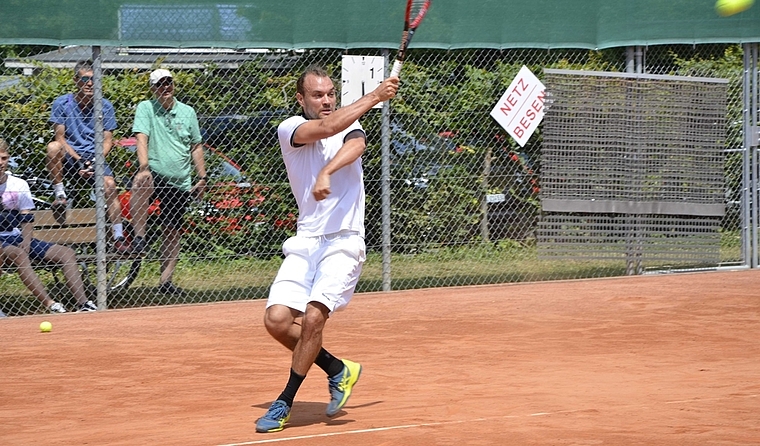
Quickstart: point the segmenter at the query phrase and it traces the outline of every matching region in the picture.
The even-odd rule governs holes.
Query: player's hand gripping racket
[[[399,50],[390,75],[393,76],[398,76],[405,59],[407,48],[416,30],[426,14],[431,4],[431,0],[407,0],[404,29]]]

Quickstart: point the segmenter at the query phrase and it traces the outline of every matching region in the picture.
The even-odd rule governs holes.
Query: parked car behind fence
[[[443,218],[458,218],[461,224],[471,224],[473,232],[482,232],[478,221],[487,222],[489,238],[495,240],[508,238],[521,240],[534,236],[540,207],[538,201],[540,189],[536,169],[527,153],[512,151],[500,135],[485,141],[474,141],[468,144],[461,143],[457,132],[445,131],[422,138],[411,135],[399,123],[391,123],[392,137],[391,147],[394,175],[400,179],[404,185],[418,191],[428,190],[438,180],[437,188],[445,187],[439,181],[455,181],[460,188],[470,189],[469,195],[454,189],[445,192],[446,200],[441,202],[442,209],[434,211]],[[466,212],[482,214],[484,208],[474,208],[469,205],[470,200],[486,201],[485,214],[467,218]],[[487,176],[483,174],[484,156],[489,156],[490,165]],[[435,237],[431,232],[425,238],[445,243],[446,236]],[[416,206],[430,205],[430,197],[424,202],[418,202]],[[485,147],[490,147],[491,153],[487,155]],[[431,212],[425,218],[436,218]]]

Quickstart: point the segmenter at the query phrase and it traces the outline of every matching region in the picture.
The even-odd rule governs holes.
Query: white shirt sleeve
[[[8,176],[6,187],[2,194],[2,202],[5,209],[22,211],[35,209],[35,205],[27,182],[20,178],[12,176]]]
[[[282,122],[278,127],[278,136],[281,147],[283,151],[293,149],[295,148],[293,144],[293,137],[295,132],[300,125],[307,121],[303,116],[293,116]]]

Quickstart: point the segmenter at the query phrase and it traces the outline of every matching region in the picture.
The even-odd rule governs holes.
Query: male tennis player
[[[289,118],[278,126],[278,136],[292,191],[298,206],[297,235],[285,241],[282,248],[285,258],[271,287],[264,319],[265,326],[272,337],[293,352],[289,379],[285,388],[263,417],[257,419],[256,432],[274,432],[282,430],[289,418],[295,396],[313,363],[327,373],[331,399],[325,411],[328,417],[338,414],[347,401],[362,369],[358,363],[337,358],[322,348],[322,333],[328,318],[332,313],[345,307],[351,299],[365,259],[364,227],[365,197],[361,156],[366,146],[366,135],[357,120],[375,105],[394,97],[398,89],[399,77],[389,77],[373,91],[352,104],[336,110],[336,90],[326,71],[319,66],[311,66],[298,78],[296,98],[303,111],[303,115]]]

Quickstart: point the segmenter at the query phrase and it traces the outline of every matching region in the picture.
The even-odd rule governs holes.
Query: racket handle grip
[[[400,73],[403,62],[398,60],[395,60],[390,75],[392,77],[398,77]]]

